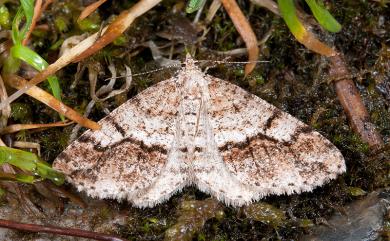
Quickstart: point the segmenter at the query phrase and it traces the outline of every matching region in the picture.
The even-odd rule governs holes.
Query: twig
[[[39,225],[22,223],[9,220],[0,219],[0,227],[20,230],[24,231],[37,232],[50,233],[54,234],[72,236],[77,237],[88,238],[96,240],[111,241],[126,241],[126,239],[120,238],[116,236],[112,235],[103,234],[95,232],[87,231],[79,229],[67,228],[48,226]]]
[[[374,124],[370,122],[370,117],[363,103],[360,95],[354,83],[350,78],[350,74],[347,69],[346,64],[342,57],[343,56],[338,55],[330,58],[331,64],[330,75],[334,81],[334,86],[339,100],[344,109],[344,110],[348,117],[351,125],[354,131],[359,134],[363,141],[367,143],[373,150],[377,149],[382,148],[384,144],[382,138],[375,128]]]

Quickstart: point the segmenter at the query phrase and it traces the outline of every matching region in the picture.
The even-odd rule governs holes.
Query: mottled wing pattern
[[[154,204],[156,200],[162,200],[170,196],[162,190],[156,191],[154,187],[160,183],[161,175],[165,170],[169,159],[171,146],[174,140],[175,124],[175,119],[178,103],[176,94],[175,77],[147,89],[113,111],[98,123],[103,127],[98,131],[87,131],[58,156],[54,163],[54,167],[67,175],[68,181],[74,184],[81,191],[85,191],[92,196],[103,198],[127,199],[140,206],[149,206]],[[179,183],[184,177],[180,180],[176,180],[171,184],[169,179],[161,181],[165,185],[172,185],[173,190],[175,185],[185,185]]]
[[[254,95],[250,94],[239,87],[222,80],[207,75],[209,82],[209,89],[210,95],[209,114],[217,145],[225,164],[235,179],[253,192],[252,200],[256,200],[268,194],[288,194],[309,191],[335,177],[346,169],[343,157],[338,149],[325,138],[305,124],[288,114],[280,110]],[[243,198],[242,202],[247,203]],[[238,201],[239,205],[243,204]]]
[[[228,82],[203,74],[195,65],[194,61],[188,57],[185,66],[177,76],[151,87],[119,107],[99,122],[102,126],[101,131],[88,131],[58,156],[54,163],[55,168],[67,174],[68,180],[76,185],[79,190],[85,190],[89,195],[105,198],[127,199],[137,206],[142,207],[152,206],[167,199],[175,192],[187,185],[194,184],[201,190],[210,194],[229,205],[240,206],[270,194],[288,194],[309,191],[333,178],[345,171],[345,162],[339,150],[322,136],[300,121],[259,98]]]

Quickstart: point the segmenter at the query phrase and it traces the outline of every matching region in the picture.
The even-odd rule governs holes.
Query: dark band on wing
[[[123,137],[126,136],[126,131],[116,122],[115,118],[106,118],[107,121],[113,125],[117,132],[119,132]]]
[[[272,126],[273,121],[277,119],[281,116],[282,116],[282,111],[278,109],[274,109],[273,113],[272,114],[267,120],[263,129],[264,131],[268,129]]]
[[[280,141],[272,137],[259,133],[258,134],[251,137],[246,138],[246,140],[238,143],[230,142],[227,143],[221,147],[219,147],[219,151],[224,151],[228,150],[232,148],[238,148],[242,149],[245,148],[250,145],[253,140],[266,140],[275,143],[275,145],[288,146],[292,145],[298,138],[300,134],[305,133],[309,133],[313,131],[311,127],[306,125],[305,126],[299,127],[296,130],[291,137],[291,141]]]
[[[61,159],[62,160],[66,163],[70,162],[71,160],[70,156],[64,151],[65,152],[61,152],[57,157],[57,159]]]

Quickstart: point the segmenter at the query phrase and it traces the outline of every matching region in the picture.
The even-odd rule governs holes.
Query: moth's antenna
[[[257,63],[268,63],[271,61],[265,60],[249,61],[234,61],[218,60],[196,60],[195,62],[203,63],[204,62],[209,62],[219,64],[240,64]]]
[[[184,63],[181,62],[180,64],[175,64],[169,65],[152,70],[133,74],[129,75],[125,75],[114,77],[116,78],[110,77],[103,80],[105,81],[115,79],[123,78],[132,76],[132,77],[150,74],[168,69],[177,68],[181,67]],[[235,61],[217,60],[194,60],[196,64],[197,63],[208,63],[206,62],[217,64],[238,64],[257,63],[268,63],[271,61],[265,61],[261,60],[255,61]],[[208,66],[210,67],[206,67],[206,71],[207,73],[207,69],[214,67],[212,66]]]
[[[133,77],[138,76],[145,75],[161,71],[168,69],[181,67],[182,65],[182,63],[178,64],[175,64],[169,65],[152,70],[141,72],[129,75],[124,75],[118,76],[114,78],[110,77],[103,80],[105,81],[113,79],[116,79],[128,77],[132,76]]]

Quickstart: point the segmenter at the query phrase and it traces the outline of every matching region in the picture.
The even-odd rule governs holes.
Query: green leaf
[[[11,54],[13,57],[24,61],[39,71],[43,71],[46,67],[47,69],[48,64],[41,56],[31,49],[20,44],[15,44],[11,49]],[[56,99],[61,100],[61,90],[58,79],[56,76],[49,76],[48,79],[50,86],[51,89],[53,94]]]
[[[337,54],[337,51],[334,50],[329,46],[317,39],[315,35],[309,31],[306,30],[304,26],[300,21],[296,14],[294,2],[293,0],[278,0],[278,4],[280,12],[282,17],[286,23],[289,29],[296,39],[301,43],[307,48],[315,52],[329,57]]]
[[[34,13],[34,0],[20,0],[21,6],[18,10],[14,18],[12,25],[12,37],[14,44],[19,44],[22,42],[31,26],[32,20]],[[19,28],[22,21],[22,20],[25,16],[25,21],[24,25],[21,30]]]
[[[206,0],[189,0],[189,1],[186,7],[186,12],[189,13],[189,14],[194,12],[200,9]]]
[[[48,65],[48,63],[39,55],[34,51],[29,48],[24,46],[20,44],[15,44],[11,49],[11,55],[15,58],[17,58],[24,61],[39,71],[43,71]]]
[[[23,9],[25,17],[26,17],[26,22],[24,27],[26,28],[26,32],[28,31],[31,25],[34,13],[34,0],[20,0],[21,5]]]
[[[306,2],[313,13],[314,16],[320,24],[322,26],[327,30],[334,33],[337,32],[341,31],[341,26],[337,21],[322,4],[323,3],[318,4],[316,0],[306,0]]]
[[[306,32],[302,24],[299,20],[296,14],[295,7],[293,0],[278,0],[278,4],[281,15],[291,32],[298,40],[302,39]]]
[[[20,6],[18,10],[16,13],[12,23],[12,39],[14,44],[21,43],[23,40],[26,33],[23,33],[23,32],[19,30],[19,26],[24,16],[23,10]]]
[[[42,177],[50,180],[54,182],[55,184],[60,185],[64,183],[64,176],[52,168],[48,163],[41,161],[39,162],[37,162],[37,169],[36,167],[37,172],[34,174],[36,174]]]
[[[55,184],[59,185],[64,182],[64,175],[51,168],[49,164],[41,160],[38,156],[33,153],[17,149],[1,146],[0,147],[0,164],[4,163],[8,163],[19,168],[23,170],[32,172],[34,175],[39,176],[46,179],[52,180]],[[34,181],[35,179],[31,181],[31,178],[26,176],[20,175],[15,177],[16,178],[23,182]]]

